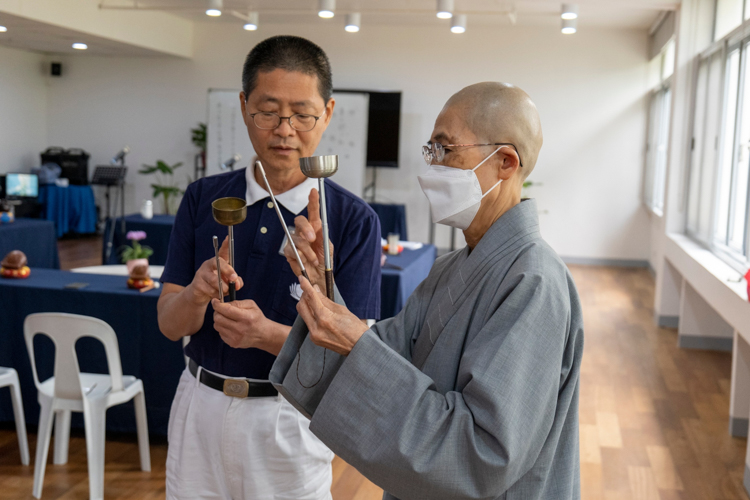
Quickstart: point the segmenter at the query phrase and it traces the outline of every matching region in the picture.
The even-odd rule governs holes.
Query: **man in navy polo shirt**
[[[267,379],[269,372],[297,314],[296,307],[302,290],[284,255],[284,233],[259,171],[252,167],[202,179],[190,185],[179,208],[170,242],[168,259],[161,279],[164,285],[158,306],[159,327],[172,341],[191,336],[185,351],[190,363],[181,378],[170,414],[166,493],[169,499],[330,499],[332,453],[309,431],[309,422],[280,397]],[[242,111],[251,142],[265,170],[288,227],[294,227],[295,216],[309,217],[314,233],[303,235],[308,244],[302,246],[309,263],[318,263],[307,268],[312,280],[323,282],[322,234],[316,220],[317,201],[316,180],[306,178],[299,169],[299,158],[313,155],[334,110],[330,64],[324,52],[317,45],[299,37],[283,36],[263,40],[248,54],[243,71]],[[362,319],[377,319],[380,306],[380,230],[377,216],[363,201],[326,178],[327,202],[336,284],[349,309]],[[211,202],[224,196],[247,199],[247,219],[235,227],[235,269],[227,264],[226,228],[212,220]],[[222,304],[217,301],[219,290],[212,239],[215,234],[223,240],[221,270],[224,294],[231,280],[237,283],[237,301]],[[362,168],[358,164],[342,168]]]

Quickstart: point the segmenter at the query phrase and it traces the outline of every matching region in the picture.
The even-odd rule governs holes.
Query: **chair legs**
[[[24,413],[19,381],[17,375],[14,370],[13,374],[15,379],[12,381],[10,386],[12,403],[21,458],[22,465],[29,465],[30,458],[25,421],[25,417]]]
[[[34,475],[33,496],[38,499],[41,498],[43,483],[52,429],[52,422],[54,415],[52,408],[52,401],[40,397],[40,403],[41,407],[38,430]]]
[[[104,467],[106,434],[106,408],[91,404],[84,400],[84,418],[86,441],[89,482],[89,496],[90,500],[103,500]]]
[[[136,422],[137,428],[138,443],[140,455],[141,469],[144,471],[151,471],[150,452],[148,430],[146,410],[145,397],[143,390],[134,397]]]
[[[54,434],[55,438],[54,443],[54,448],[53,463],[56,465],[62,465],[67,463],[68,459],[69,437],[70,433],[71,411],[67,410],[57,410],[55,413],[55,419]]]

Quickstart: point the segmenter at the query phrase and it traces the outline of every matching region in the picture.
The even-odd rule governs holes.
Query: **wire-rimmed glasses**
[[[511,143],[498,143],[476,144],[446,144],[444,145],[438,142],[428,142],[427,145],[422,146],[423,157],[427,165],[431,165],[433,161],[440,163],[444,159],[446,147],[467,147],[490,146],[508,146],[513,148],[519,159],[519,166],[523,167],[520,155],[515,145]]]
[[[290,126],[295,130],[301,132],[306,132],[311,130],[315,127],[318,120],[325,115],[325,110],[322,115],[318,116],[307,114],[297,113],[287,117],[283,117],[274,112],[258,112],[249,115],[257,128],[265,130],[273,130],[280,126],[283,120],[287,120]]]

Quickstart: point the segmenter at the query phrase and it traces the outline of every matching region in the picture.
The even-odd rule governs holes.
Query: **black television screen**
[[[398,168],[401,93],[402,92],[369,92],[368,135],[366,165],[370,167],[385,167]]]

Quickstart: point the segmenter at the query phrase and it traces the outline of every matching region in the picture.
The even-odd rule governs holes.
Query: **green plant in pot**
[[[153,191],[153,197],[156,198],[162,197],[163,201],[165,214],[170,215],[171,200],[182,193],[174,180],[174,171],[178,168],[182,166],[182,161],[170,166],[162,160],[157,160],[156,165],[143,165],[143,169],[139,170],[139,173],[147,175],[152,174],[156,174],[157,178],[157,183],[151,184]]]

